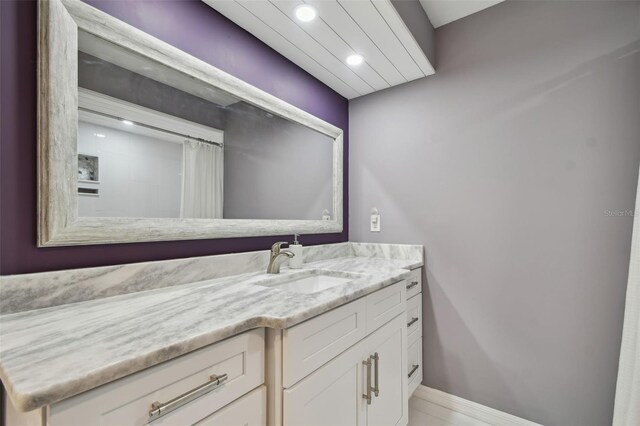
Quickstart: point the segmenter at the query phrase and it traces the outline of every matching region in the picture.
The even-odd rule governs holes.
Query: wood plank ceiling
[[[390,0],[202,0],[206,3],[289,59],[346,98],[350,99],[433,74],[434,68],[395,9]],[[315,7],[318,16],[312,22],[300,22],[295,15],[295,8],[305,3]],[[363,56],[365,62],[356,66],[348,66],[344,60],[353,53]]]

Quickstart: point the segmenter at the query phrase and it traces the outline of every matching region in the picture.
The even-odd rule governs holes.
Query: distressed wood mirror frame
[[[39,0],[38,8],[38,246],[60,246],[240,237],[343,232],[343,134],[342,130],[200,60],[158,39],[78,0]],[[148,218],[78,217],[77,170],[78,106],[78,36],[79,29],[139,54],[200,81],[223,90],[244,101],[283,118],[299,123],[334,139],[333,148],[333,205],[332,220],[283,220]]]

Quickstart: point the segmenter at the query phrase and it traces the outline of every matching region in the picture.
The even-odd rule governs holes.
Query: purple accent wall
[[[267,249],[274,242],[283,237],[267,237],[50,248],[37,248],[36,243],[37,228],[36,211],[36,43],[37,37],[35,1],[0,1],[0,77],[1,81],[0,136],[0,274],[4,275],[177,258]],[[348,101],[226,18],[198,0],[112,1],[90,0],[90,4],[243,80],[345,130],[345,150],[344,231],[340,234],[306,235],[300,238],[302,243],[308,245],[348,241]]]

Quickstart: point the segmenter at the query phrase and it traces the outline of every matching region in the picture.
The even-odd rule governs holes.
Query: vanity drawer
[[[366,334],[366,314],[367,298],[362,298],[338,308],[283,331],[283,387],[288,388],[363,338]]]
[[[396,316],[404,312],[406,308],[406,281],[401,281],[381,290],[374,292],[366,297],[367,324],[366,322],[367,335],[388,322]]]
[[[422,381],[423,374],[422,367],[422,337],[409,346],[407,352],[407,369],[408,379],[407,383],[408,395],[410,397]]]
[[[266,386],[263,385],[246,395],[199,422],[194,426],[261,426],[266,424],[266,397],[267,395]]]
[[[407,300],[407,333],[408,339],[409,346],[422,336],[422,294],[418,294]]]
[[[265,356],[264,329],[257,329],[236,336],[142,371],[53,405],[50,410],[49,426],[65,425],[144,425],[153,420],[153,425],[194,424],[264,383],[264,360]],[[156,402],[165,403],[194,390],[203,387],[208,382],[213,390],[207,392],[205,387],[200,395],[171,412],[154,420],[150,416],[151,405]],[[227,379],[217,386],[210,380],[210,376],[227,374]]]
[[[410,271],[411,274],[409,278],[407,278],[406,285],[406,290],[407,294],[406,295],[407,299],[408,299],[422,292],[422,268],[417,268]]]

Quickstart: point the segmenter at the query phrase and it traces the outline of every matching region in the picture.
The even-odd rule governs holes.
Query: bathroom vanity
[[[290,270],[284,265],[281,274],[268,276],[261,269],[197,282],[118,295],[0,316],[2,347],[0,354],[0,370],[8,395],[5,412],[8,425],[140,425],[144,424],[255,425],[353,424],[406,425],[409,397],[421,379],[420,363],[422,247],[347,243],[304,248],[307,262],[302,270]],[[67,288],[92,276],[131,276],[128,270],[183,271],[193,259],[124,266],[112,271],[98,268],[2,278],[9,299],[19,285],[34,286],[68,276]],[[268,252],[202,257],[199,266],[207,259],[211,272],[231,263],[254,269],[265,268]],[[309,291],[308,285],[323,278],[324,286]],[[401,259],[389,257],[401,253]]]
[[[278,250],[253,252],[0,277],[0,377],[6,391],[4,416],[7,425],[263,425],[407,425],[409,396],[421,381],[421,297],[423,246],[345,243],[296,248],[305,261],[301,269],[290,269],[286,263],[293,254]],[[343,130],[78,0],[40,0],[38,10],[38,116],[38,245],[42,247],[304,234],[336,234],[344,242]]]

